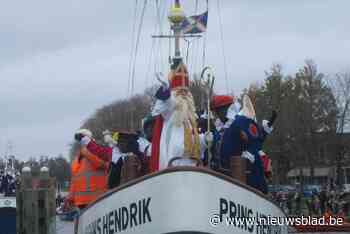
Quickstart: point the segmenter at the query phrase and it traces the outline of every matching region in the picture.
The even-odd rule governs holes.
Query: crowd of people
[[[270,193],[269,196],[289,215],[308,215],[313,216],[334,215],[346,218],[348,220],[350,220],[350,202],[348,197],[347,199],[348,194],[340,190],[330,190],[328,186],[324,186],[319,192],[316,188],[307,196],[302,192],[296,190],[292,191],[282,192],[282,191]]]
[[[81,129],[76,132],[74,137],[80,147],[72,163],[72,176],[69,199],[76,207],[83,208],[94,200],[108,189],[112,189],[129,180],[143,175],[165,169],[169,166],[194,165],[203,165],[213,170],[230,175],[232,174],[232,160],[243,160],[249,172],[246,176],[246,184],[266,194],[267,190],[266,178],[271,175],[271,160],[263,151],[263,142],[273,129],[272,125],[276,117],[276,112],[272,113],[270,120],[263,120],[260,124],[256,118],[254,107],[248,96],[244,96],[241,103],[231,95],[216,95],[211,97],[210,110],[200,112],[196,110],[193,97],[189,89],[189,82],[187,70],[181,59],[175,59],[169,77],[169,83],[163,82],[155,94],[156,101],[149,115],[143,119],[143,128],[139,133],[135,132],[119,131],[114,132],[109,130],[104,131],[104,144],[98,144],[90,130],[86,129]]]
[[[5,196],[15,196],[16,194],[16,176],[12,175],[12,173],[3,171],[0,171],[0,194],[2,194]]]

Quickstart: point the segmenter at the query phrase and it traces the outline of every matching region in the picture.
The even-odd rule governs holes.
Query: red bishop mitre
[[[185,65],[181,62],[176,68],[169,73],[169,79],[170,87],[173,91],[173,89],[182,88],[188,88],[189,86],[189,78],[188,71]]]
[[[235,100],[234,97],[226,95],[214,95],[212,99],[210,105],[211,105],[211,109],[215,110],[219,108],[224,106],[228,106],[232,104]]]

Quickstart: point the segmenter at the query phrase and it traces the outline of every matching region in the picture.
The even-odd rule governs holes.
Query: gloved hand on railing
[[[243,151],[241,157],[244,158],[248,159],[251,163],[254,163],[255,161],[255,156],[249,152],[247,151]]]
[[[214,138],[213,133],[211,132],[206,132],[205,135],[205,140],[207,145],[212,143]]]

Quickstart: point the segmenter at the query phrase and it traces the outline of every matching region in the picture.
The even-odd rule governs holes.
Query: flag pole
[[[184,12],[181,6],[180,0],[175,0],[174,6],[172,7],[170,12],[168,18],[172,25],[171,28],[173,30],[175,39],[175,58],[181,58],[180,46],[181,30],[181,25],[183,21],[184,21],[186,17]]]

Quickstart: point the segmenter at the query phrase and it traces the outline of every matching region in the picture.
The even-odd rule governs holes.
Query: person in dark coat
[[[0,193],[3,193],[4,191],[3,183],[2,183],[4,179],[5,175],[4,176],[4,171],[1,170],[0,173]]]
[[[267,125],[265,128],[257,124],[255,117],[255,110],[248,96],[245,94],[243,101],[243,109],[238,112],[237,107],[232,104],[229,107],[225,106],[216,110],[216,113],[222,122],[225,121],[220,150],[221,166],[226,169],[230,169],[230,163],[231,157],[240,156],[247,159],[247,168],[250,172],[247,176],[247,184],[257,189],[266,194],[267,192],[267,185],[265,179],[263,166],[259,152],[262,148],[262,145],[268,133],[272,131],[272,126],[268,130],[268,121],[264,121],[265,125]]]
[[[142,121],[142,131],[137,141],[139,145],[139,151],[144,155],[140,157],[142,164],[142,173],[140,174],[144,175],[148,174],[150,171],[150,159],[152,152],[152,145],[153,131],[156,119],[156,118],[150,115],[147,115]]]
[[[4,184],[4,190],[5,196],[14,196],[15,194],[15,190],[16,186],[15,181],[13,176],[7,173],[5,177]]]
[[[319,197],[320,203],[320,211],[322,215],[325,213],[326,209],[327,197],[327,193],[325,188],[323,188],[320,193]]]
[[[6,194],[8,190],[9,185],[11,177],[7,172],[6,175],[3,176],[1,184],[1,192]]]
[[[263,167],[259,152],[261,148],[261,141],[262,133],[259,127],[254,120],[243,116],[238,115],[235,120],[230,127],[225,133],[223,137],[222,144],[221,152],[222,160],[222,164],[227,168],[229,168],[230,162],[231,157],[243,155],[241,156],[248,159],[247,167],[250,172],[247,176],[247,184],[263,192],[263,193],[267,193],[267,185],[265,180]]]
[[[200,138],[206,141],[205,145],[204,143],[205,149],[201,151],[201,160],[203,161],[203,165],[206,166],[209,164],[210,168],[214,170],[218,170],[219,164],[219,158],[217,154],[217,144],[220,140],[221,137],[219,133],[216,129],[215,125],[212,118],[209,122],[210,124],[210,132],[212,136],[210,143],[210,148],[211,158],[209,163],[209,156],[208,144],[207,144],[209,141],[206,139],[209,133],[208,132],[208,115],[204,111],[198,114],[199,118],[197,120],[198,132],[200,136]]]
[[[108,180],[108,185],[109,189],[115,188],[116,187],[120,185],[121,179],[121,173],[124,163],[124,157],[126,157],[128,153],[132,153],[132,154],[137,156],[140,157],[143,155],[139,150],[139,145],[137,141],[138,139],[138,135],[134,133],[124,132],[117,132],[119,133],[115,133],[113,137],[117,143],[117,147],[114,148],[119,151],[119,152],[113,155],[112,161],[110,165],[110,168]]]
[[[229,165],[228,160],[222,156],[221,152],[223,140],[225,133],[230,127],[235,117],[238,113],[240,109],[239,105],[232,96],[224,95],[216,95],[212,98],[211,105],[211,109],[217,118],[215,125],[216,125],[216,130],[217,134],[216,145],[215,147],[216,151],[214,157],[215,162],[218,162],[218,168],[225,173],[227,172],[221,169],[228,169]]]

